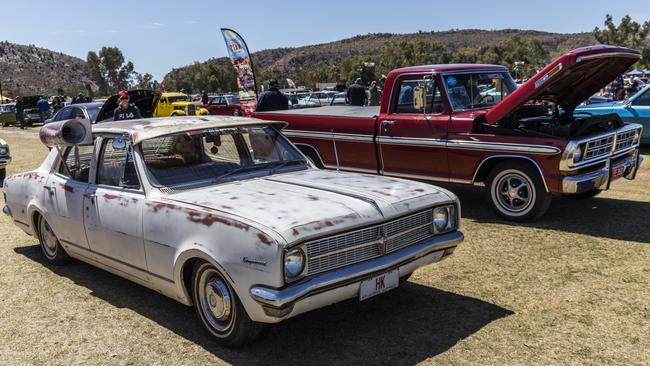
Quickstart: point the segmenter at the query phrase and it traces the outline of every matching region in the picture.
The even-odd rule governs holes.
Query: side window
[[[394,109],[394,113],[409,114],[440,113],[443,111],[435,112],[436,108],[433,104],[436,99],[440,102],[437,107],[439,110],[442,106],[440,93],[437,90],[435,83],[433,79],[421,79],[417,80],[405,80],[401,81],[397,88],[397,94]],[[425,109],[416,109],[414,105],[414,98],[416,87],[424,87],[425,91],[426,99]]]
[[[84,119],[86,118],[84,113],[82,109],[80,108],[73,108],[72,113],[71,112],[72,116],[71,118],[79,118]]]
[[[56,121],[60,121],[65,120],[72,119],[72,107],[65,107],[58,113],[55,119]]]
[[[58,173],[72,179],[80,182],[87,183],[89,179],[89,175],[94,149],[94,145],[85,145],[83,146],[75,146],[67,149],[65,153],[65,164],[61,163],[58,170]]]
[[[140,186],[132,156],[129,152],[128,148],[122,149],[115,149],[113,142],[117,139],[110,138],[104,140],[98,166],[97,179],[97,184],[118,187],[122,187],[139,190]]]
[[[646,90],[643,95],[642,95],[638,97],[634,100],[633,105],[644,106],[650,106],[650,89],[646,89]]]

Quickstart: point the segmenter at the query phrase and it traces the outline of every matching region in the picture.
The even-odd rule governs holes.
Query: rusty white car
[[[10,153],[9,146],[4,140],[0,138],[0,184],[2,183],[5,177],[6,173],[6,169],[7,165],[11,162],[11,157]]]
[[[263,323],[272,323],[352,297],[363,300],[395,288],[417,268],[447,258],[464,238],[459,230],[460,210],[458,199],[450,192],[428,184],[393,178],[316,169],[279,131],[285,124],[239,117],[199,116],[111,122],[89,125],[88,121],[72,120],[47,124],[41,131],[41,140],[53,149],[38,169],[10,176],[4,181],[5,213],[11,216],[14,223],[28,234],[38,238],[44,256],[50,264],[63,264],[70,256],[151,288],[195,309],[201,322],[222,345],[240,345],[253,339]]]

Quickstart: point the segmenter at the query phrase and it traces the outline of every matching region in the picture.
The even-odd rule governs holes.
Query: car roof
[[[432,65],[424,65],[407,67],[401,68],[391,71],[391,73],[418,73],[422,72],[441,73],[449,72],[468,71],[484,70],[488,69],[491,70],[498,69],[507,71],[507,68],[503,66],[490,64],[434,64]]]
[[[89,103],[83,103],[71,104],[65,107],[73,107],[92,108],[101,108],[102,105],[103,107],[104,102],[93,102]]]
[[[187,97],[188,95],[183,93],[175,92],[164,92],[166,93],[162,93],[162,96],[168,97],[183,96]]]
[[[98,123],[93,125],[93,133],[108,134],[128,135],[134,144],[150,139],[167,135],[198,130],[260,125],[272,125],[280,129],[286,126],[287,122],[270,121],[247,117],[223,116],[218,116],[189,116],[154,118],[138,119],[122,121]]]

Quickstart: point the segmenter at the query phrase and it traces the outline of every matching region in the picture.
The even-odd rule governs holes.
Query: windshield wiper
[[[293,160],[277,161],[270,163],[274,165],[275,165],[271,173],[274,174],[277,170],[289,165],[299,164],[306,164],[308,163],[304,160],[300,159],[295,159]]]
[[[216,178],[217,181],[235,174],[241,173],[246,171],[253,170],[263,167],[265,167],[269,165],[269,163],[262,163],[264,164],[260,164],[244,165],[239,167],[221,175]]]

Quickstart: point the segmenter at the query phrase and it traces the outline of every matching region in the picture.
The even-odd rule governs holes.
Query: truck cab
[[[610,46],[593,46],[573,50],[557,59],[521,86],[516,86],[506,67],[495,65],[460,64],[419,66],[396,69],[388,73],[380,107],[326,107],[292,111],[257,113],[256,117],[289,122],[285,132],[304,153],[322,167],[364,172],[419,180],[484,186],[488,200],[498,215],[513,222],[535,220],[545,214],[554,193],[582,199],[592,197],[605,190],[618,178],[634,179],[642,158],[638,151],[642,127],[636,124],[625,123],[616,115],[594,116],[573,116],[576,106],[610,82],[638,60],[640,56],[636,50]]]

